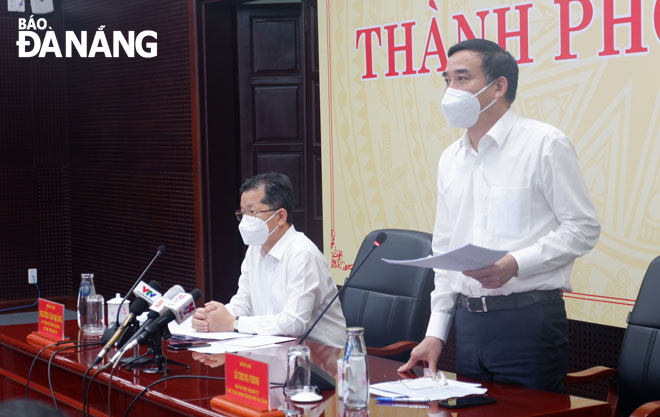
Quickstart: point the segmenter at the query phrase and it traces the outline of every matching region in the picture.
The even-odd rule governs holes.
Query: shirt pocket
[[[490,235],[513,238],[517,237],[521,237],[529,232],[530,228],[531,206],[531,187],[491,187],[488,203],[488,212],[487,230]]]
[[[272,306],[272,310],[271,314],[275,314],[283,310],[285,304],[288,300],[289,297],[286,279],[275,279],[275,275],[271,278],[270,299],[270,305]]]

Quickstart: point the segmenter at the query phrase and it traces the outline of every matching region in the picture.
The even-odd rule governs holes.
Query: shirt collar
[[[286,250],[295,237],[296,232],[295,228],[292,223],[286,232],[280,238],[266,255],[272,256],[278,260],[281,260]]]
[[[483,138],[490,137],[496,143],[499,148],[501,148],[507,137],[510,131],[519,117],[512,108],[509,108],[489,130]],[[466,130],[460,140],[460,144],[459,151],[461,148],[468,151],[473,148]]]
[[[519,117],[513,110],[514,109],[510,108],[502,116],[491,128],[485,135],[492,138],[499,148],[501,148],[507,138],[510,131]]]

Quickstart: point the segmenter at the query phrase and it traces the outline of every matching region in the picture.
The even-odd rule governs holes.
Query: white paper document
[[[276,344],[264,345],[263,346],[251,347],[239,346],[223,342],[212,342],[211,346],[201,347],[194,347],[187,349],[194,352],[210,354],[235,353],[259,349],[268,348],[273,348],[278,346]]]
[[[231,352],[236,352],[269,347],[276,347],[276,344],[288,341],[295,339],[291,337],[275,336],[252,336],[248,338],[244,338],[211,342],[210,346],[202,347],[194,347],[189,349],[189,350],[202,353],[209,353],[213,354]]]
[[[494,250],[477,246],[472,244],[468,244],[460,248],[441,254],[418,259],[404,260],[395,260],[382,258],[382,260],[390,264],[414,266],[454,271],[466,271],[480,269],[491,265],[509,252],[505,250]]]
[[[448,379],[445,385],[440,382],[429,377],[421,377],[423,378],[409,379],[380,383],[370,385],[370,393],[380,397],[397,398],[401,397],[420,398],[430,401],[445,400],[451,398],[485,394],[488,390],[477,383],[470,383],[457,381]]]
[[[199,340],[203,339],[208,340],[224,340],[242,338],[248,338],[252,336],[251,334],[232,332],[199,332],[192,328],[192,318],[190,318],[179,324],[173,321],[169,323],[168,327],[173,338],[181,340]]]
[[[209,340],[210,346],[204,347],[194,347],[187,350],[203,353],[216,353],[235,352],[275,346],[280,343],[296,339],[292,337],[276,336],[262,336],[244,333],[232,332],[198,332],[191,327],[192,320],[189,319],[180,324],[173,322],[169,322],[169,329],[173,338],[181,340]]]

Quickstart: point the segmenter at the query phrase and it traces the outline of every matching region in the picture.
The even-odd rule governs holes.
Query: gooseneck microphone
[[[302,343],[308,336],[320,320],[325,314],[332,304],[343,292],[349,283],[357,273],[360,268],[370,256],[376,248],[382,245],[385,241],[387,237],[386,232],[380,232],[376,237],[372,246],[367,254],[356,268],[352,269],[351,273],[347,279],[344,284],[330,301],[314,322],[300,340],[298,344],[302,344]]]
[[[138,284],[149,270],[154,262],[166,251],[166,247],[164,245],[160,245],[157,250],[157,252],[150,262],[126,294],[120,303],[117,310],[117,315],[115,321],[115,327],[119,326],[119,312],[121,311],[121,307],[128,297],[134,290]]]
[[[376,248],[382,245],[387,238],[387,234],[381,231],[376,237],[372,246],[367,254],[358,265],[356,268],[352,269],[351,273],[341,288],[337,292],[300,340],[298,344],[300,345],[308,336],[333,303],[344,291],[357,272],[370,256]],[[318,366],[310,362],[311,378],[312,384],[318,386],[319,389],[324,390],[335,390],[334,378]]]

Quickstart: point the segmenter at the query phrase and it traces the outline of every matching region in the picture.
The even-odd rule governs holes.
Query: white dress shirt
[[[237,292],[226,306],[231,314],[239,316],[238,329],[241,332],[299,337],[303,335],[337,292],[326,260],[316,246],[303,233],[297,232],[292,225],[267,254],[263,254],[262,246],[249,246],[242,264]],[[346,338],[346,325],[339,300],[335,300],[324,316],[309,335],[310,339],[330,346],[344,347]]]
[[[435,288],[431,297],[432,314],[426,334],[446,341],[459,293],[471,297],[508,294],[528,291],[557,289],[570,290],[570,274],[575,259],[594,248],[600,233],[600,225],[579,167],[576,152],[567,137],[552,125],[520,117],[510,108],[480,140],[477,153],[470,142],[467,132],[442,153],[438,166],[438,187],[436,220],[434,228],[433,249],[435,255],[471,243],[492,249],[509,250],[519,265],[519,274],[498,289],[486,289],[477,281],[458,272],[435,270]]]

